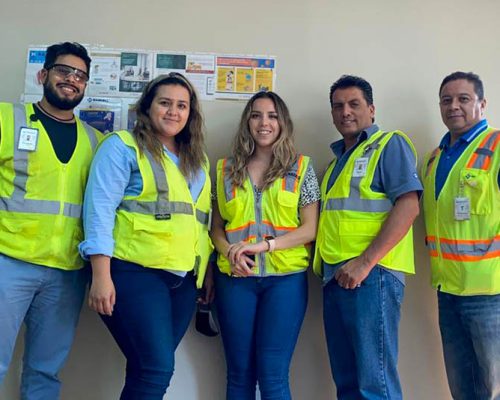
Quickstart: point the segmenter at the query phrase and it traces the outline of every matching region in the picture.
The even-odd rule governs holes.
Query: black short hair
[[[484,100],[484,90],[483,83],[479,76],[472,72],[467,72],[457,71],[450,74],[444,78],[440,86],[439,92],[439,96],[440,96],[443,88],[446,84],[452,81],[459,80],[466,80],[472,83],[474,87],[474,90],[479,100]]]
[[[82,59],[87,67],[87,73],[91,72],[90,71],[91,60],[85,47],[80,44],[76,42],[66,42],[54,44],[48,47],[46,51],[46,55],[44,65],[44,69],[48,69],[55,64],[56,60],[59,56],[69,55],[73,55]]]
[[[373,105],[373,91],[371,86],[369,82],[362,78],[357,76],[351,75],[342,75],[338,80],[334,82],[330,88],[330,103],[333,108],[333,102],[332,98],[334,93],[337,89],[342,89],[346,88],[353,87],[359,88],[362,92],[365,99],[369,105]]]

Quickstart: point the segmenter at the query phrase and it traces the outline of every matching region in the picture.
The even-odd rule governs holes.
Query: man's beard
[[[71,110],[80,104],[84,96],[83,92],[78,96],[72,99],[61,98],[55,90],[54,86],[50,82],[48,79],[43,85],[43,94],[46,99],[52,106],[61,110]]]

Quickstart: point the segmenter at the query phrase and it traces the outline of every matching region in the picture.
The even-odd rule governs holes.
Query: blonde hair
[[[233,184],[238,187],[243,188],[243,185],[248,175],[247,168],[249,162],[255,150],[255,142],[251,134],[249,126],[253,105],[258,99],[269,99],[273,102],[277,114],[280,133],[272,148],[273,156],[269,167],[264,176],[262,190],[266,189],[277,179],[284,177],[287,172],[291,169],[297,158],[297,152],[294,145],[293,124],[287,107],[283,100],[274,92],[260,92],[254,95],[248,102],[242,114],[238,130],[233,141],[232,150],[232,156],[234,161],[229,172],[229,176]]]
[[[173,72],[166,75],[161,75],[148,83],[145,87],[140,98],[134,108],[137,114],[137,121],[133,131],[136,140],[141,154],[146,149],[152,154],[155,160],[161,164],[163,153],[163,146],[152,126],[149,112],[152,102],[156,95],[159,87],[165,85],[179,85],[183,87],[188,91],[190,99],[190,105],[189,116],[186,124],[182,131],[174,137],[179,149],[180,170],[184,176],[188,179],[196,175],[200,168],[206,164],[204,136],[204,127],[200,104],[195,90],[191,83],[183,75]]]

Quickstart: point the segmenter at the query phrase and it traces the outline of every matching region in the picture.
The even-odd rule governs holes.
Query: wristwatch
[[[267,236],[263,238],[266,242],[268,246],[268,252],[273,252],[275,248],[276,244],[275,239],[273,236]]]

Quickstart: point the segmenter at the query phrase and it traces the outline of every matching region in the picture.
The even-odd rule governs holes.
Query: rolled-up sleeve
[[[135,151],[124,144],[118,136],[114,135],[105,140],[99,147],[92,163],[84,199],[83,212],[83,222],[85,234],[85,240],[78,245],[81,256],[86,260],[91,255],[101,254],[112,257],[114,247],[113,232],[117,208],[121,202],[130,183],[132,173],[138,169]]]

